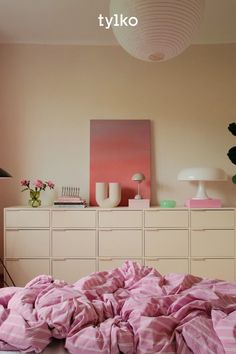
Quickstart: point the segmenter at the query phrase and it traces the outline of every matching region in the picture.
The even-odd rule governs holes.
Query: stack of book
[[[79,196],[79,188],[77,187],[62,187],[62,192],[60,197],[55,201],[54,202],[54,206],[67,207],[79,207],[84,208],[87,206],[86,201]]]
[[[59,206],[66,207],[70,206],[75,207],[79,207],[83,208],[87,207],[86,201],[82,199],[79,197],[60,197],[55,201],[54,202],[54,206]]]

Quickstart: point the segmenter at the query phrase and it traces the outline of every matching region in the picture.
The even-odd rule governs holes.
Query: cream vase
[[[105,208],[112,208],[118,206],[120,202],[121,198],[121,187],[119,183],[111,183],[100,182],[96,183],[96,201],[99,206]],[[108,189],[108,184],[109,186],[109,192]]]

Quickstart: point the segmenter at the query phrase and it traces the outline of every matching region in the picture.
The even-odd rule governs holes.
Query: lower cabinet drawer
[[[124,258],[120,259],[113,259],[109,258],[105,259],[106,258],[99,260],[99,271],[105,271],[120,267],[122,266],[127,259]],[[142,265],[142,260],[140,259],[132,259],[133,262],[136,262]]]
[[[188,256],[188,230],[168,230],[161,229],[157,230],[151,230],[145,231],[145,256],[152,257],[159,257],[157,256],[166,257],[176,257],[180,256],[181,257]]]
[[[116,257],[142,257],[142,230],[104,230],[99,232],[99,256]]]
[[[191,260],[191,274],[198,276],[203,277],[214,279],[221,279],[230,281],[234,281],[234,260],[232,259],[212,259],[206,258],[204,259],[195,259]]]
[[[45,257],[49,256],[49,248],[50,230],[22,230],[16,229],[18,230],[7,230],[5,236],[5,257],[8,258],[41,257]]]
[[[42,274],[49,275],[50,273],[50,261],[47,259],[21,259],[17,260],[7,260],[6,262],[6,266],[8,270],[16,285],[17,286],[25,286],[27,282],[31,280],[35,277]],[[11,285],[11,282],[6,273],[5,275],[5,279],[8,284]]]
[[[170,273],[182,273],[187,274],[189,273],[188,260],[189,259],[146,259],[145,261],[145,265],[151,267],[155,268],[157,271],[163,275]]]
[[[58,260],[52,260],[52,274],[53,278],[61,280],[63,280],[69,283],[73,283],[77,281],[81,278],[90,274],[96,271],[96,261],[93,259],[60,259],[62,260],[56,259]]]
[[[201,257],[234,257],[234,248],[235,250],[234,241],[234,230],[195,230],[191,232],[191,256],[196,257],[200,256]]]
[[[52,233],[52,256],[55,257],[95,257],[95,234],[96,236],[95,230],[54,230]]]

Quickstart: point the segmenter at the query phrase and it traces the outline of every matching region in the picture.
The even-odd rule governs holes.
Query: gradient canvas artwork
[[[95,189],[96,182],[117,182],[121,184],[121,201],[119,206],[128,206],[128,199],[133,199],[137,192],[137,182],[132,181],[132,177],[136,172],[141,172],[145,175],[145,179],[140,186],[140,192],[143,198],[150,199],[150,164],[151,160],[150,153],[150,120],[91,120],[90,125],[90,206],[96,206]]]

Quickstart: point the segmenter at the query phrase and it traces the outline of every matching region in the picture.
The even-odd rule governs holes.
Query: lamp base
[[[129,205],[128,203],[129,208],[141,209],[145,208],[149,208],[150,206],[150,199],[129,199]]]
[[[190,199],[186,200],[185,205],[186,207],[191,208],[220,208],[222,205],[222,203],[220,199],[214,199],[208,198],[206,199]]]

